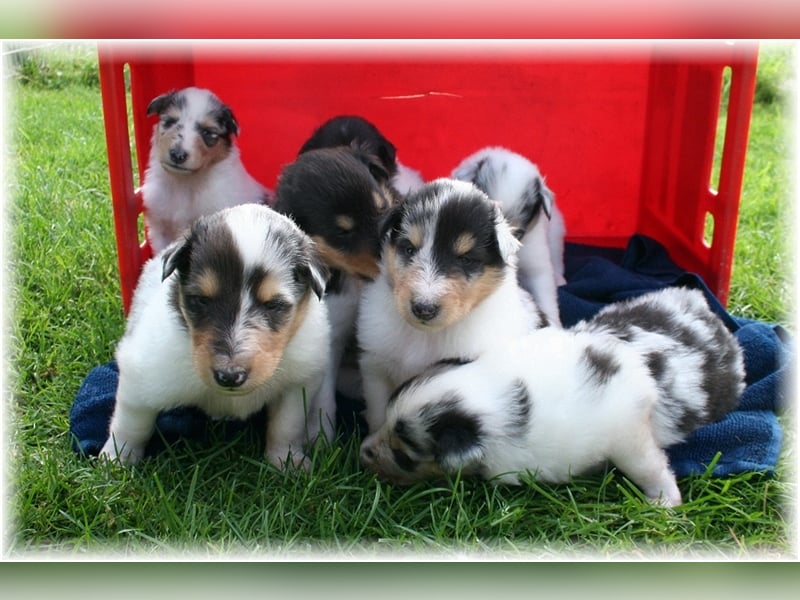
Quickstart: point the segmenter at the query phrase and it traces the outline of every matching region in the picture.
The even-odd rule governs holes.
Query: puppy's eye
[[[393,448],[392,451],[393,458],[398,467],[405,471],[410,472],[414,471],[418,463],[413,459],[405,452],[399,449]]]
[[[161,125],[163,129],[168,129],[177,123],[177,119],[173,117],[163,117],[161,120]]]
[[[200,133],[204,143],[209,147],[214,146],[218,142],[220,135],[212,130],[207,129],[203,129]]]
[[[188,294],[184,296],[184,304],[187,309],[191,311],[199,311],[208,307],[212,301],[212,298],[206,296],[194,294]]]
[[[289,302],[282,298],[278,297],[275,297],[261,303],[261,307],[265,310],[269,312],[277,313],[289,311],[292,305]]]
[[[397,244],[397,250],[400,255],[409,258],[414,256],[418,251],[418,250],[409,240],[405,239],[400,239]]]

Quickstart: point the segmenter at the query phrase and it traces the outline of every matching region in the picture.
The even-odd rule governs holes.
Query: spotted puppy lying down
[[[158,412],[181,406],[196,406],[213,416],[246,417],[267,406],[269,414],[266,439],[266,456],[276,467],[288,462],[302,465],[307,413],[310,421],[316,413],[313,401],[324,374],[329,331],[326,308],[321,299],[326,274],[315,254],[311,240],[287,218],[262,205],[244,204],[199,219],[184,240],[177,242],[146,264],[136,290],[126,329],[115,353],[119,368],[119,384],[107,442],[101,450],[101,456],[132,464],[139,460],[153,431]]]
[[[663,448],[679,442],[699,426],[719,419],[735,406],[744,386],[742,353],[735,339],[709,310],[700,292],[677,289],[651,294],[613,307],[572,331],[546,327],[508,344],[495,347],[474,360],[444,360],[401,385],[389,399],[385,425],[362,443],[361,462],[382,477],[403,484],[459,472],[514,484],[523,471],[545,482],[561,483],[611,461],[653,501],[671,507],[683,501]]]

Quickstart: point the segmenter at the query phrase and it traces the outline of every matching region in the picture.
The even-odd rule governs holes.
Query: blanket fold
[[[565,275],[568,283],[558,289],[562,322],[566,328],[592,316],[607,304],[670,286],[684,286],[703,290],[711,306],[737,338],[744,351],[747,386],[736,410],[721,420],[697,430],[686,442],[668,449],[671,464],[678,477],[703,473],[713,464],[712,475],[720,477],[752,471],[774,474],[781,447],[783,433],[777,415],[789,406],[787,389],[794,350],[792,339],[782,327],[730,316],[698,276],[684,271],[671,261],[667,252],[657,241],[636,234],[624,250],[565,244]],[[78,390],[70,411],[70,429],[74,451],[87,456],[97,455],[104,444],[114,404],[118,373],[115,362],[93,368]],[[152,455],[181,440],[208,443],[220,437],[228,438],[246,431],[263,440],[265,411],[245,421],[213,420],[194,408],[182,408],[162,413],[157,422],[157,432],[146,451]],[[343,436],[357,435],[358,401],[340,398],[338,420]]]

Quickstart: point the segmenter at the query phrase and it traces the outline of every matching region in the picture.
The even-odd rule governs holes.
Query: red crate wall
[[[213,44],[158,46],[102,45],[99,52],[125,309],[148,248],[130,234],[141,207],[129,180],[133,168],[143,177],[155,117],[145,117],[146,106],[153,97],[170,89],[193,85],[212,89],[231,106],[242,128],[238,141],[246,167],[263,183],[273,188],[282,165],[292,161],[304,140],[323,120],[338,114],[359,114],[375,123],[398,148],[398,159],[430,178],[447,175],[461,159],[485,145],[503,145],[527,156],[539,165],[566,219],[568,240],[621,247],[634,232],[650,235],[662,242],[680,265],[701,275],[724,303],[727,297],[747,134],[755,79],[756,47],[718,43],[693,49],[656,43],[625,48],[581,50],[524,46],[512,50],[463,47],[381,51],[349,50],[248,45],[230,48]],[[731,70],[726,136],[718,191],[709,189],[723,78],[725,68]],[[131,143],[119,112],[124,113],[124,64],[129,66],[137,166],[123,156]],[[707,212],[713,215],[715,227],[711,245],[703,240]]]

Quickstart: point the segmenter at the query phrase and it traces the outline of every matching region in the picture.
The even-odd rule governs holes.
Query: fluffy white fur
[[[246,203],[265,203],[271,199],[273,193],[247,172],[241,160],[239,148],[232,139],[228,150],[206,153],[197,125],[208,121],[212,110],[219,108],[221,102],[211,91],[192,87],[178,91],[183,101],[182,107],[169,109],[179,121],[169,129],[181,128],[180,134],[163,130],[161,121],[154,127],[148,165],[141,188],[147,236],[155,255],[174,241],[200,216],[210,214],[220,209]],[[178,169],[170,164],[169,149],[179,149],[189,154],[188,159]],[[238,126],[230,135],[238,135]]]
[[[174,300],[175,289],[181,285],[179,271],[174,271],[162,281],[162,271],[182,242],[177,242],[146,263],[135,293],[125,332],[115,351],[120,373],[114,413],[110,424],[109,437],[100,455],[134,464],[141,458],[160,412],[180,406],[196,406],[213,416],[244,418],[267,406],[269,411],[266,453],[269,461],[278,466],[288,460],[295,464],[303,464],[303,445],[308,440],[312,441],[320,425],[310,417],[306,431],[306,403],[313,399],[321,383],[326,364],[329,329],[325,304],[309,291],[299,324],[285,346],[272,376],[256,387],[244,386],[240,389],[229,389],[216,385],[209,373],[200,373],[193,357],[196,348]],[[226,230],[235,239],[235,249],[248,271],[256,267],[280,275],[282,281],[293,281],[295,265],[282,247],[287,238],[298,239],[303,235],[291,221],[264,206],[249,204],[218,212],[209,227]],[[236,348],[245,354],[252,352],[258,335],[251,325],[239,319],[229,332]],[[227,290],[242,296],[242,311],[252,299],[242,290]],[[323,275],[314,271],[313,275],[323,285]],[[312,401],[307,413],[313,416],[315,408]]]
[[[357,325],[358,345],[362,352],[360,362],[364,398],[366,405],[365,416],[370,433],[378,430],[385,418],[386,402],[392,392],[400,383],[417,374],[436,361],[450,356],[477,355],[495,346],[501,346],[533,329],[543,325],[543,319],[530,297],[517,283],[516,256],[519,244],[499,210],[493,207],[495,218],[493,224],[505,263],[501,280],[493,291],[460,320],[444,328],[425,329],[410,323],[398,310],[389,277],[386,259],[386,242],[379,276],[364,287],[359,306]],[[468,184],[453,181],[438,190],[440,197],[434,198],[432,204],[434,212],[429,215],[428,226],[433,228],[436,217],[436,207],[447,201],[449,195],[463,191]],[[430,249],[434,240],[429,238],[419,257],[420,268],[431,267]],[[431,294],[439,287],[448,285],[446,280],[432,276],[427,286]],[[428,190],[436,190],[435,183],[426,185],[419,193],[428,195]]]
[[[616,306],[576,329],[543,328],[490,349],[473,359],[442,361],[400,386],[390,398],[384,425],[362,442],[361,462],[385,479],[402,484],[458,473],[516,485],[522,472],[546,482],[562,483],[611,461],[655,502],[674,507],[683,501],[663,448],[684,440],[696,428],[719,419],[735,407],[745,384],[739,344],[707,307],[699,293],[678,289],[652,294]]]
[[[522,155],[501,147],[487,147],[466,158],[454,170],[452,176],[457,179],[471,182],[481,189],[491,198],[501,204],[502,211],[523,243],[519,253],[518,273],[521,285],[531,293],[551,324],[561,326],[557,300],[557,286],[565,284],[563,263],[565,225],[563,217],[555,203],[554,193],[546,186],[537,166]]]

